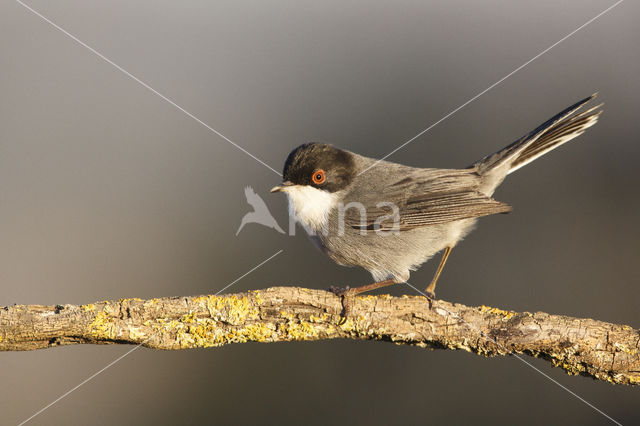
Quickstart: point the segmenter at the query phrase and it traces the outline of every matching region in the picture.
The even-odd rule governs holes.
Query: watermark
[[[236,233],[236,237],[246,224],[256,223],[276,230],[278,232],[284,234],[285,232],[279,225],[269,210],[263,199],[255,192],[251,186],[247,186],[244,191],[247,203],[252,206],[254,211],[245,214],[242,219],[239,227]]]
[[[349,234],[369,235],[373,233],[383,237],[399,233],[401,228],[400,209],[396,204],[388,201],[381,201],[376,203],[374,208],[368,208],[362,203],[354,201],[346,203],[325,201],[320,205],[312,203],[294,208],[291,204],[295,202],[289,199],[288,236],[296,236],[296,224],[300,225],[309,236],[329,235],[342,236]],[[282,234],[286,233],[280,226],[262,198],[251,186],[247,186],[244,190],[246,201],[254,210],[243,215],[236,233],[236,237],[247,224],[258,224],[273,229]]]

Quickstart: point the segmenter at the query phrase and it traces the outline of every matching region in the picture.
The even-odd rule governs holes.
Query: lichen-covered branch
[[[113,343],[138,344],[157,349],[181,349],[219,346],[231,343],[334,339],[341,338],[380,340],[429,348],[461,349],[485,356],[519,353],[544,358],[571,374],[581,374],[613,383],[640,385],[640,331],[628,326],[543,313],[519,313],[486,307],[470,307],[438,300],[430,307],[425,297],[393,297],[385,295],[357,297],[350,300],[347,321],[341,316],[343,308],[341,299],[330,292],[292,287],[275,287],[263,290],[230,295],[142,299],[124,299],[84,305],[16,305],[0,309],[0,351],[30,350],[80,343],[108,344]]]

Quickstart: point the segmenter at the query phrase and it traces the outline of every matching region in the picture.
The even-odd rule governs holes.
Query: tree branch
[[[30,350],[73,344],[138,344],[157,349],[180,349],[219,346],[231,343],[254,342],[267,342],[345,338],[367,340],[381,340],[430,348],[461,349],[485,356],[507,355],[515,353],[541,357],[571,374],[579,374],[614,383],[640,385],[640,331],[628,326],[543,313],[517,313],[484,306],[473,307],[436,300],[431,309],[425,297],[393,297],[386,295],[357,297],[352,300],[346,321],[340,316],[343,308],[340,298],[329,292],[293,287],[275,287],[263,290],[231,295],[142,299],[124,299],[85,305],[44,306],[38,305],[17,305],[0,309],[0,351]]]

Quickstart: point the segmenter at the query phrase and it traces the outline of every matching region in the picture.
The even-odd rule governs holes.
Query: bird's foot
[[[351,303],[351,298],[349,294],[351,289],[349,286],[342,288],[331,286],[326,290],[332,293],[341,298],[342,308],[338,325],[341,325],[345,323],[350,312]]]
[[[343,288],[339,287],[331,286],[326,290],[336,295],[337,296],[342,297],[348,294],[348,293],[351,288],[347,286]]]
[[[429,303],[429,308],[431,311],[433,303],[433,302],[435,299],[435,292],[426,290],[424,293],[424,294],[427,299]]]

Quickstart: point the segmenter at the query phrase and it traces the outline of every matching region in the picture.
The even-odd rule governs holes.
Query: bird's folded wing
[[[417,181],[411,178],[406,178],[386,187],[384,192],[373,199],[369,197],[365,200],[359,200],[365,208],[366,215],[362,215],[362,210],[354,209],[347,209],[344,214],[345,224],[355,229],[378,230],[393,230],[404,231],[424,226],[448,223],[455,221],[511,211],[512,207],[505,203],[497,201],[477,191],[475,177],[456,173],[455,175],[442,175]]]

